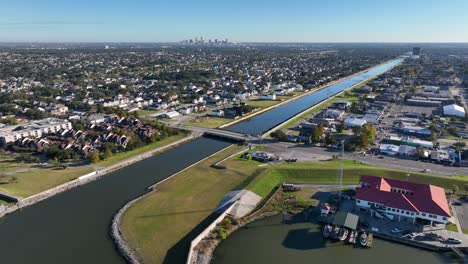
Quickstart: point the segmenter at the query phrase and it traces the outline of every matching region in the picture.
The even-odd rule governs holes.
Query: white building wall
[[[428,213],[403,210],[396,208],[386,207],[386,212],[387,214],[391,214],[397,216],[401,216],[409,218],[418,218],[427,220],[432,221],[434,221],[446,224],[449,220],[450,217],[446,217],[438,215],[432,215],[433,217]],[[372,202],[361,200],[356,200],[356,206],[359,207],[367,209],[371,207],[370,204]],[[382,206],[384,205],[379,204],[375,204],[378,205]],[[395,208],[395,211],[391,210]]]

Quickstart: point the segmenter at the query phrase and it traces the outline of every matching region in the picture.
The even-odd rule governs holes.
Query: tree
[[[438,140],[437,133],[434,131],[432,131],[431,134],[431,139],[434,146],[438,145],[437,144],[437,138]]]
[[[424,159],[426,158],[425,153],[426,153],[426,149],[423,147],[422,146],[418,146],[416,150],[417,150],[417,155],[419,159]]]
[[[464,187],[465,195],[468,191],[468,184],[465,184]]]
[[[325,144],[330,145],[336,144],[336,140],[334,136],[330,133],[326,133],[325,138]]]
[[[351,106],[350,107],[350,111],[353,113],[360,113],[360,108],[358,103],[356,102],[352,102]]]
[[[97,151],[93,151],[92,155],[89,157],[89,161],[92,163],[96,163],[100,161],[100,159],[99,155]]]
[[[311,141],[314,145],[315,144],[320,142],[324,132],[324,128],[323,124],[320,124],[313,129],[311,137]]]
[[[337,133],[342,133],[345,128],[346,130],[346,126],[344,122],[341,122],[335,126]]]
[[[455,143],[454,142],[453,146],[457,152],[462,151],[463,151],[466,146],[466,143],[462,141],[460,141]]]
[[[454,194],[458,192],[459,190],[459,189],[458,185],[454,184],[452,187],[452,193]]]
[[[273,138],[278,141],[288,141],[288,136],[280,129],[278,130],[277,130],[271,133],[272,138]]]
[[[103,159],[107,159],[111,157],[112,157],[113,154],[111,150],[109,149],[111,148],[105,148],[103,155],[102,154]]]

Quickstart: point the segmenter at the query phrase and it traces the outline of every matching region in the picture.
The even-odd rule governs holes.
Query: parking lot
[[[403,105],[401,108],[400,113],[415,113],[428,116],[432,115],[433,111],[437,109],[436,107],[427,107],[419,106]]]
[[[464,201],[458,201],[452,203],[453,207],[456,211],[457,216],[462,229],[468,230],[468,202]]]

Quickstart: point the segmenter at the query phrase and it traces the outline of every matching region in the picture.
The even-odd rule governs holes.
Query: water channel
[[[361,82],[383,73],[402,62],[405,58],[399,58],[387,62],[362,73],[332,85],[326,88],[300,98],[289,103],[283,105],[245,121],[239,123],[225,129],[230,131],[253,135],[261,134],[286,121],[295,115],[317,104],[326,99]]]
[[[180,146],[110,174],[96,181],[72,190],[26,208],[0,219],[0,263],[12,263],[16,264],[29,263],[124,263],[124,259],[119,254],[109,236],[109,228],[113,215],[127,202],[145,193],[147,187],[155,183],[229,145],[229,143],[206,138],[202,138]],[[403,60],[399,58],[376,67],[366,72],[299,99],[229,128],[229,130],[252,134],[259,134],[325,99],[364,80],[384,72]]]
[[[253,263],[257,264],[286,263],[319,263],[323,264],[332,263],[366,264],[371,263],[387,264],[404,263],[422,263],[426,264],[439,263],[458,263],[457,260],[447,255],[415,248],[378,239],[374,239],[372,248],[368,249],[360,248],[355,248],[351,245],[347,245],[342,242],[332,242],[322,238],[322,231],[319,225],[304,221],[303,216],[295,217],[287,217],[283,223],[283,216],[279,215],[256,221],[245,226],[232,234],[218,246],[214,254],[214,264],[234,264],[243,263],[248,264]]]

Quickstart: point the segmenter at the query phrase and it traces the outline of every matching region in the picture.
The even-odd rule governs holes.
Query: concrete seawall
[[[230,145],[208,156],[177,172],[168,177],[163,180],[156,183],[148,187],[149,192],[129,202],[117,212],[113,219],[111,227],[111,236],[118,249],[120,253],[129,263],[134,264],[140,264],[139,259],[137,254],[128,244],[124,239],[120,230],[120,224],[122,216],[124,215],[127,209],[140,200],[153,193],[157,191],[155,187],[160,184],[176,176],[182,172],[191,168],[196,165],[217,154],[233,146]]]
[[[198,263],[197,257],[198,258],[197,252],[194,249],[200,242],[203,239],[207,236],[216,228],[217,224],[221,222],[232,209],[237,205],[238,201],[236,201],[231,205],[217,218],[195,238],[192,240],[190,246],[187,258],[186,264],[193,264]]]
[[[166,145],[146,152],[99,170],[83,175],[78,178],[42,192],[20,200],[14,205],[8,207],[2,211],[0,209],[0,218],[17,210],[34,204],[69,190],[96,180],[110,173],[150,157],[157,153],[187,142],[197,138],[201,136],[201,134],[192,134],[189,136]]]

